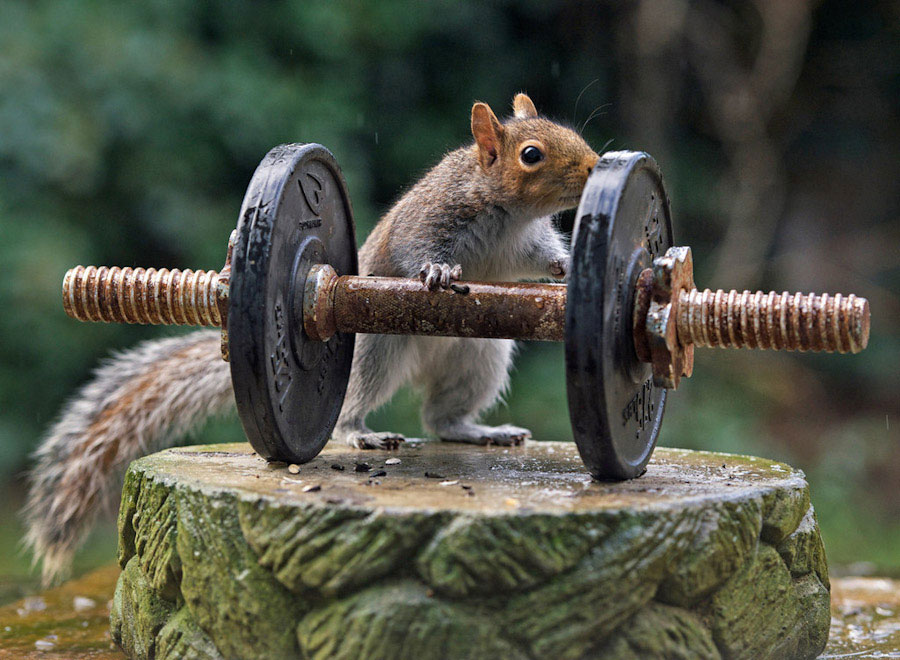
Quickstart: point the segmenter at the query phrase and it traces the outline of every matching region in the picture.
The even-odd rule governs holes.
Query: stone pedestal
[[[625,483],[592,483],[571,444],[531,442],[520,448],[473,447],[433,442],[408,443],[396,452],[360,451],[333,445],[296,473],[261,461],[247,445],[219,445],[168,450],[133,462],[126,479],[119,520],[119,559],[122,567],[111,614],[112,637],[133,657],[182,658],[255,657],[362,658],[813,658],[825,647],[829,626],[829,584],[824,552],[803,474],[787,466],[756,458],[658,448],[645,476]]]

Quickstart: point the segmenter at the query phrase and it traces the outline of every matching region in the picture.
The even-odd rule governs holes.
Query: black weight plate
[[[254,449],[266,459],[305,463],[315,457],[326,443],[339,415],[349,378],[355,335],[339,333],[326,342],[311,341],[302,329],[302,299],[306,276],[313,263],[328,263],[340,274],[357,274],[357,255],[351,206],[342,174],[331,152],[317,144],[287,144],[272,149],[257,167],[246,193],[239,218],[232,262],[228,322],[230,362],[237,408],[245,432]]]
[[[573,232],[572,261],[568,282],[566,320],[566,355],[568,406],[574,435],[581,457],[595,479],[628,479],[642,475],[654,449],[661,424],[667,392],[653,385],[650,365],[638,361],[633,348],[632,327],[634,284],[641,270],[649,266],[653,258],[663,255],[674,240],[668,199],[656,162],[644,152],[609,152],[602,157],[589,178],[582,195]]]

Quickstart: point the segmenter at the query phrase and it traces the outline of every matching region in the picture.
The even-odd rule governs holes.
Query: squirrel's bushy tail
[[[115,510],[124,469],[133,459],[172,444],[185,432],[212,415],[226,411],[233,403],[229,366],[220,356],[220,333],[216,331],[199,331],[180,337],[146,342],[128,351],[115,355],[95,371],[95,377],[72,398],[34,455],[25,518],[27,529],[24,543],[34,552],[35,562],[42,561],[44,583],[50,583],[67,572],[74,552],[86,536],[99,510]]]

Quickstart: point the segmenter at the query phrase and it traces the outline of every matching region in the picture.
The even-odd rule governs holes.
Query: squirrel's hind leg
[[[434,356],[422,373],[425,387],[425,400],[422,414],[424,426],[442,440],[475,444],[518,445],[532,434],[526,429],[510,425],[492,427],[476,423],[478,415],[496,403],[508,385],[508,375],[514,352],[514,342],[510,340],[482,339],[460,339],[456,340],[438,340],[453,342]]]
[[[416,351],[410,337],[395,335],[358,334],[356,340],[354,356],[348,388],[340,416],[331,437],[360,449],[395,449],[405,438],[400,434],[389,432],[374,432],[366,426],[365,419],[368,414],[388,401],[399,387],[408,380],[413,367]]]

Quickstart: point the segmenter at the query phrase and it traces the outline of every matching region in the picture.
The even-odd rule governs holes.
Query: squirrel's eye
[[[521,159],[523,163],[530,165],[536,164],[544,158],[544,155],[541,150],[534,146],[526,146],[521,153]]]

